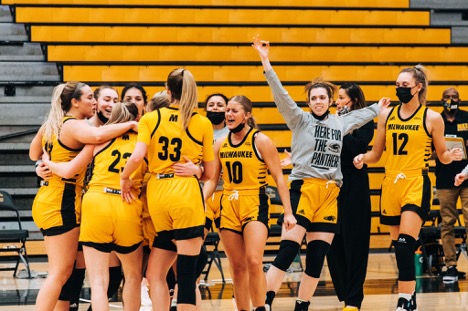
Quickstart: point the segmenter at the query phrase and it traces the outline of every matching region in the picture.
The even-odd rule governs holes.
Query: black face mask
[[[217,125],[218,125],[225,121],[225,112],[220,112],[208,111],[206,115],[206,117],[210,120],[212,124]]]
[[[450,99],[446,101],[442,101],[444,108],[447,112],[454,112],[458,109],[459,103],[459,101],[454,101]]]
[[[411,93],[411,89],[413,88],[407,87],[397,87],[396,90],[396,94],[399,99],[403,104],[407,104],[413,98],[416,93],[412,95]]]
[[[98,117],[100,121],[104,124],[106,124],[107,123],[109,119],[103,115],[105,114],[102,113],[102,111],[98,111],[97,114]]]
[[[311,112],[314,118],[318,120],[323,120],[329,115],[329,111],[327,110],[323,115],[319,116],[317,115],[313,112]]]
[[[245,123],[240,123],[238,126],[232,129],[230,129],[230,132],[235,134],[236,133],[237,133],[243,130],[245,126]]]

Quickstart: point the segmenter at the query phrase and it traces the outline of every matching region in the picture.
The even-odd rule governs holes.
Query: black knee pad
[[[71,282],[76,288],[70,290],[69,300],[70,302],[70,311],[77,310],[79,309],[79,299],[81,294],[81,290],[83,286],[83,282],[85,277],[85,271],[84,267],[79,269],[74,269],[73,273],[72,274],[75,279],[75,280]]]
[[[79,298],[83,284],[83,282],[85,275],[85,269],[76,269],[76,263],[70,276],[67,281],[62,288],[59,296],[59,300],[73,302],[79,303]]]
[[[397,266],[399,270],[399,275],[398,279],[401,281],[415,281],[414,251],[415,239],[411,236],[404,234],[400,234],[397,241],[394,243],[396,256]]]
[[[197,262],[195,273],[196,278],[198,278],[201,274],[203,272],[204,268],[208,261],[208,255],[205,247],[203,246],[202,246]]]
[[[274,260],[273,265],[277,268],[283,271],[286,271],[294,260],[294,259],[298,253],[300,248],[300,245],[296,242],[289,240],[282,240],[280,243],[280,247],[277,255],[275,259]]]
[[[109,298],[113,297],[120,287],[121,282],[123,278],[122,270],[121,266],[117,266],[115,267],[110,267],[109,270],[109,281],[107,293],[108,298]]]
[[[330,247],[330,244],[324,241],[320,240],[313,240],[307,244],[306,263],[306,268],[304,272],[309,276],[315,278],[319,278],[323,265],[325,257]]]
[[[177,282],[178,286],[177,299],[177,304],[188,304],[195,305],[196,303],[195,286],[195,271],[197,264],[198,256],[178,255],[177,262]]]

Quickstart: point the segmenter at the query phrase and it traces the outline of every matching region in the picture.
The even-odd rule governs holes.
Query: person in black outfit
[[[359,129],[343,137],[343,148],[341,154],[341,168],[343,176],[343,183],[338,198],[338,223],[339,231],[335,236],[327,255],[327,260],[332,280],[339,300],[345,303],[343,310],[359,310],[364,297],[363,286],[365,280],[368,260],[371,217],[371,208],[369,184],[367,169],[356,169],[353,164],[353,158],[359,154],[366,152],[374,134],[374,121],[370,121]],[[338,97],[336,102],[338,115],[343,114],[355,109],[366,107],[365,97],[360,87],[353,83],[344,83],[339,90]]]
[[[458,218],[457,203],[459,197],[461,199],[464,215],[468,217],[468,181],[464,181],[458,186],[454,186],[454,177],[468,165],[468,160],[455,161],[449,164],[443,164],[436,158],[436,185],[437,193],[440,204],[440,212],[442,220],[441,231],[441,238],[447,270],[443,278],[443,283],[453,283],[458,281],[457,258],[455,243],[455,239],[454,226]],[[444,109],[441,114],[445,125],[445,129],[444,133],[446,137],[456,137],[461,138],[466,149],[468,137],[468,112],[460,109],[460,99],[458,91],[454,88],[448,88],[443,93],[442,98],[442,102]]]

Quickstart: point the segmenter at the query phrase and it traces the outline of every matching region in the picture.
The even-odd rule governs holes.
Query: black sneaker
[[[265,303],[268,308],[267,311],[271,311],[272,309],[272,304],[276,294],[274,291],[268,291],[266,295],[266,299]]]
[[[449,266],[444,276],[443,277],[443,282],[446,283],[453,283],[458,281],[458,271],[456,267],[457,266]]]
[[[295,303],[295,306],[294,311],[307,311],[309,307],[310,303],[310,301],[305,301],[298,299],[297,299]]]
[[[411,307],[413,311],[417,311],[416,295],[416,292],[414,291],[411,298]]]
[[[413,309],[412,299],[410,300],[408,300],[402,297],[401,296],[398,300],[397,307],[396,311],[416,311],[416,309]]]

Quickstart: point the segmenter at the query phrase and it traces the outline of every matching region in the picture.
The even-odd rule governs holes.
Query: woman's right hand
[[[358,155],[353,159],[353,163],[356,168],[358,169],[362,169],[362,168],[364,164],[364,159],[363,161],[364,154],[360,154]]]
[[[52,174],[52,173],[47,165],[43,162],[39,163],[38,163],[35,170],[37,175],[45,181],[49,180],[51,178]]]

